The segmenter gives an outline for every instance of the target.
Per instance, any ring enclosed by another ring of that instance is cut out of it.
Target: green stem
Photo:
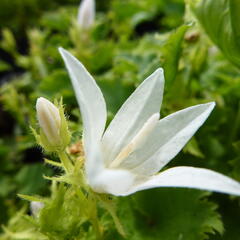
[[[96,234],[96,239],[101,240],[103,239],[103,237],[101,229],[98,218],[97,200],[97,198],[95,196],[95,194],[93,194],[90,192],[89,191],[88,199],[92,204],[92,210],[90,216],[90,220],[93,226],[93,228]]]
[[[102,199],[102,203],[104,207],[109,213],[112,217],[116,227],[119,233],[124,237],[126,237],[126,235],[122,225],[116,213],[116,211],[114,207],[111,202],[105,201]]]
[[[87,218],[88,218],[92,225],[95,233],[96,234],[96,238],[97,240],[101,240],[103,239],[102,232],[99,222],[98,217],[98,212],[96,199],[94,195],[95,194],[93,194],[87,190],[88,194],[86,196],[80,188],[76,186],[76,192],[78,196],[81,201],[81,204],[83,208],[83,212],[84,210]]]
[[[101,240],[102,240],[102,234],[98,220],[97,216],[95,216],[91,221],[96,234],[96,239]]]
[[[60,151],[59,150],[58,155],[63,165],[66,172],[68,173],[72,172],[73,168],[73,166],[70,160],[65,151]]]

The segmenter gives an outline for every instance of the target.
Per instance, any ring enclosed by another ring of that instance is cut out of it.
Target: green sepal
[[[18,194],[16,195],[22,199],[29,201],[43,202],[47,201],[46,200],[39,196],[33,196],[22,194]]]
[[[62,97],[58,103],[56,99],[54,101],[54,105],[58,108],[60,116],[61,121],[61,125],[59,131],[60,132],[59,141],[57,141],[57,144],[52,144],[48,139],[43,130],[40,127],[39,134],[37,132],[33,127],[30,127],[31,130],[36,139],[37,142],[45,151],[50,152],[60,152],[64,151],[70,142],[71,138],[71,135],[69,130],[68,129],[68,124],[64,113],[64,109],[62,101]]]
[[[65,114],[64,113],[63,101],[62,98],[61,98],[58,104],[59,112],[61,120],[60,135],[62,142],[63,147],[64,145],[64,150],[70,142],[71,138],[71,135],[69,130],[68,129],[68,125]]]
[[[72,184],[71,178],[70,178],[66,175],[53,177],[45,176],[44,174],[43,178],[47,180],[54,181],[62,183]]]
[[[42,146],[41,143],[41,138],[39,134],[37,134],[37,131],[31,126],[30,125],[30,129],[36,140],[37,144],[40,144],[38,145]]]
[[[54,161],[44,158],[44,161],[45,163],[58,168],[63,168],[63,164],[59,162]]]

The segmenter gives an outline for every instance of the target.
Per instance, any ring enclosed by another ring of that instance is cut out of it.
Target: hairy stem
[[[71,161],[67,155],[65,151],[60,151],[59,150],[58,155],[63,165],[66,172],[68,173],[72,172],[73,168],[72,162]]]

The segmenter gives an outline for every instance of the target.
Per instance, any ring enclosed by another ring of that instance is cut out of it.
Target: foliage
[[[205,30],[210,37],[213,42],[219,47],[228,59],[239,67],[240,65],[240,46],[239,42],[240,36],[239,15],[240,7],[239,2],[235,0],[226,0],[228,1],[222,0],[217,2],[209,0],[204,0],[197,3],[193,0],[192,6],[197,17]]]

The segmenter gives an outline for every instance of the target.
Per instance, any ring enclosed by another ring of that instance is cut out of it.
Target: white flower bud
[[[31,129],[36,139],[38,144],[42,146],[46,151],[53,152],[63,151],[69,143],[71,138],[71,134],[68,130],[68,126],[66,118],[64,114],[64,109],[62,103],[62,99],[56,106],[52,103],[46,99],[42,97],[37,99],[36,107],[37,113],[37,117],[40,127],[40,133],[38,134],[36,130],[31,127]]]
[[[44,207],[44,203],[35,201],[31,201],[30,203],[30,207],[31,213],[34,217],[37,217],[40,210]]]
[[[60,144],[61,140],[60,135],[61,119],[60,115],[59,110],[55,105],[46,99],[42,97],[41,97],[37,99],[36,107],[37,111],[37,118],[40,126],[49,143],[53,146],[56,146]]]
[[[80,6],[79,5],[78,16],[78,20],[77,20],[79,25],[84,29],[88,29],[93,25],[95,18],[95,0],[82,0]]]

